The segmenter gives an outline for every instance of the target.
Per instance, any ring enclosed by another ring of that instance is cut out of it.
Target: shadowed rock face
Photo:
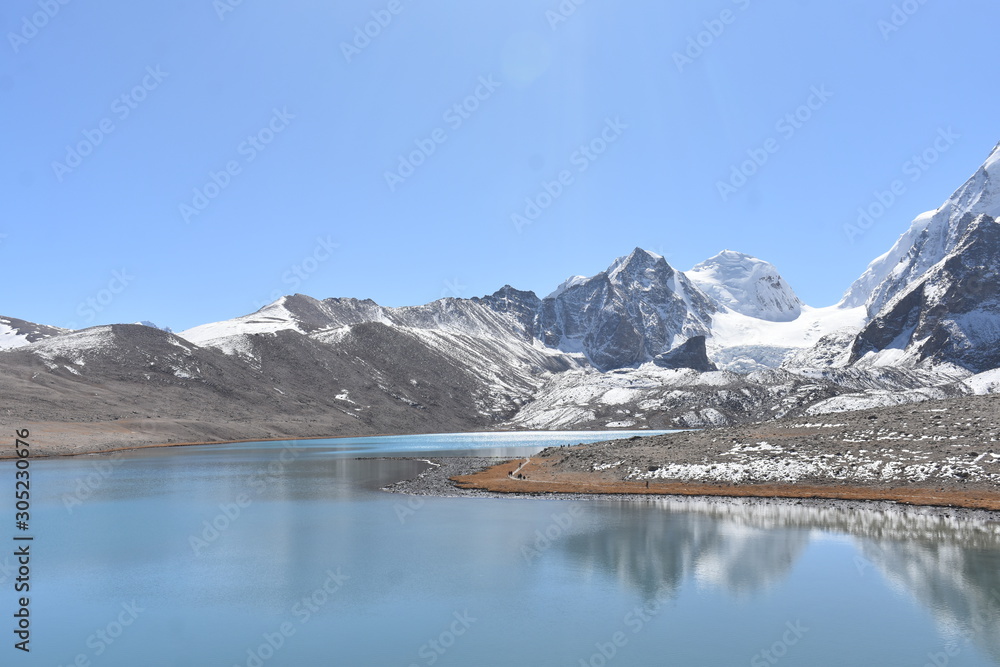
[[[617,261],[607,270],[590,279],[574,285],[555,296],[543,300],[537,321],[536,335],[545,345],[569,352],[584,352],[596,369],[603,371],[642,364],[671,349],[679,340],[710,333],[711,315],[718,309],[686,276],[670,267],[662,257],[637,249],[628,256]]]
[[[1000,144],[998,144],[982,166],[940,208],[917,217],[909,228],[889,251],[872,262],[866,271],[848,290],[844,298],[845,305],[852,306],[866,305],[870,316],[875,318],[898,295],[926,275],[934,266],[957,248],[975,218],[981,215],[1000,216]]]
[[[718,367],[707,357],[706,340],[705,336],[696,336],[689,339],[680,346],[666,353],[656,356],[653,361],[659,367],[670,369],[690,369],[703,372],[716,371]]]
[[[1000,367],[1000,225],[993,218],[984,215],[965,222],[966,231],[955,249],[928,271],[924,278],[894,299],[859,334],[852,348],[850,363],[869,361],[875,363],[889,351],[898,351],[891,360],[895,364],[914,366],[930,363],[951,363],[976,373]]]
[[[533,339],[534,325],[536,315],[541,304],[541,300],[533,292],[518,290],[509,285],[505,286],[493,294],[482,298],[473,298],[472,302],[480,303],[494,312],[508,316],[517,326],[516,334],[521,338],[528,340]]]

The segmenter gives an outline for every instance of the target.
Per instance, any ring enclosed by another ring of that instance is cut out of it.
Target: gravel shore
[[[874,488],[917,486],[950,491],[1000,492],[1000,401],[990,396],[774,421],[751,425],[609,441],[589,445],[545,449],[538,458],[550,460],[552,469],[564,473],[602,473],[604,477],[624,481],[659,481],[696,482],[726,485],[767,484],[840,485]]]
[[[383,488],[384,491],[419,496],[464,497],[468,496],[485,497],[502,497],[506,495],[492,492],[470,489],[461,489],[450,480],[451,477],[474,474],[509,460],[505,458],[479,457],[442,457],[426,458],[414,457],[410,459],[429,462],[429,467],[417,477],[392,484]]]
[[[980,522],[995,526],[1000,525],[1000,511],[954,507],[924,506],[879,500],[852,500],[812,498],[750,497],[737,495],[727,496],[705,496],[617,493],[496,492],[479,489],[460,488],[451,478],[479,473],[508,459],[482,457],[435,457],[414,459],[429,462],[428,468],[416,477],[386,486],[382,490],[387,492],[415,496],[462,497],[547,500],[652,502],[661,503],[666,500],[677,509],[689,508],[703,510],[706,504],[735,510],[739,508],[795,507],[847,511],[865,511],[897,514],[901,513],[913,517],[929,517]]]
[[[654,495],[711,496],[716,499],[755,496],[755,502],[828,503],[856,503],[867,508],[879,502],[891,506],[937,506],[939,512],[955,512],[957,507],[974,508],[990,513],[1000,508],[1000,397],[986,396],[812,417],[777,420],[753,425],[684,432],[549,448],[525,461],[500,462],[495,459],[436,459],[432,468],[419,477],[386,490],[416,494],[451,495],[615,497]]]

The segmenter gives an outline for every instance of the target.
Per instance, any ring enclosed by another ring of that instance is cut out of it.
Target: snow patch
[[[1000,393],[1000,369],[994,369],[973,376],[967,379],[962,382],[974,395],[982,395],[996,393]]]

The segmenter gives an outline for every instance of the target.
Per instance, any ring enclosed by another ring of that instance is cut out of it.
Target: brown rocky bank
[[[655,494],[884,500],[921,505],[952,506],[1000,510],[1000,396],[964,398],[820,416],[778,420],[759,424],[677,433],[547,449],[528,461],[513,461],[452,479],[461,488],[507,493]]]

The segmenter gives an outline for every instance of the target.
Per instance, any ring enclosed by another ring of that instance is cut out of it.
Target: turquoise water
[[[426,468],[422,462],[355,460],[357,456],[457,454],[518,456],[545,446],[603,439],[603,434],[582,434],[489,434],[322,440],[146,450],[111,459],[92,457],[32,462],[32,653],[13,650],[13,549],[0,556],[0,611],[7,620],[0,664],[11,665],[415,666],[792,665],[1000,665],[1000,541],[997,526],[869,512],[706,503],[439,498],[418,499],[381,492],[378,488]],[[13,502],[4,502],[0,525],[13,526]],[[14,465],[4,462],[0,475],[13,490]]]

